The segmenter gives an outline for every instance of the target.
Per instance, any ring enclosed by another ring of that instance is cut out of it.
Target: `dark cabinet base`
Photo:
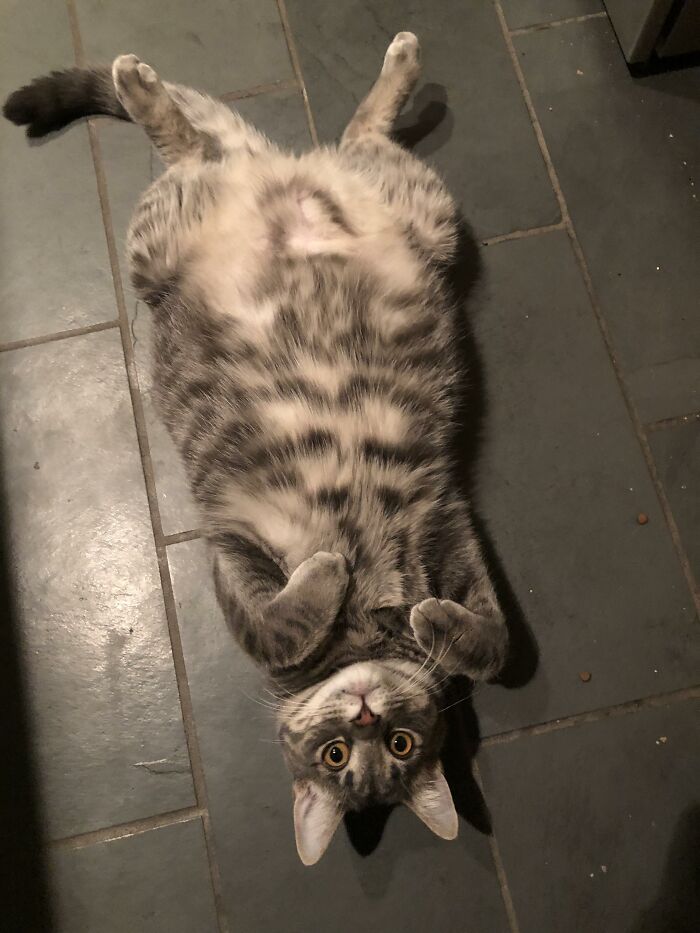
[[[643,64],[654,58],[663,59],[693,53],[700,53],[700,0],[630,0],[605,0],[607,10],[626,59],[631,64]]]

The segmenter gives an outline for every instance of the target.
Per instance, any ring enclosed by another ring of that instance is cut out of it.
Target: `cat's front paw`
[[[307,603],[311,609],[317,609],[324,617],[335,616],[344,599],[349,581],[349,572],[346,558],[343,554],[318,551],[302,562],[292,574],[286,588],[289,593],[295,593],[299,599]]]
[[[347,585],[348,579],[348,566],[345,555],[338,553],[319,551],[301,563],[294,573],[304,578],[305,582],[323,583],[327,585],[344,589]]]
[[[467,673],[469,667],[465,653],[473,644],[483,623],[482,618],[459,604],[448,599],[428,598],[412,608],[410,616],[410,624],[417,642],[426,653],[430,657],[446,671],[454,674]]]

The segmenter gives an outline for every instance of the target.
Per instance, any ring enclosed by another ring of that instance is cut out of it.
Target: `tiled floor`
[[[253,668],[231,642],[216,607],[198,521],[173,449],[152,408],[148,370],[149,318],[124,281],[120,253],[130,209],[158,166],[135,128],[97,120],[30,147],[15,128],[2,124],[3,273],[0,288],[1,435],[11,543],[58,923],[61,933],[273,933],[411,931],[506,933],[689,933],[697,922],[700,837],[697,578],[700,573],[700,339],[699,70],[631,79],[599,0],[481,0],[472,3],[380,0],[204,0],[194,3],[27,0],[13,4],[0,40],[2,93],[83,53],[95,61],[134,50],[168,76],[220,94],[279,141],[297,148],[336,137],[375,74],[390,37],[401,28],[417,31],[424,47],[425,79],[401,124],[432,125],[416,149],[443,170],[483,245],[481,282],[469,308],[483,382],[482,438],[475,471],[478,511],[525,660],[502,685],[485,688],[474,701],[482,740],[474,763],[494,828],[491,836],[464,822],[457,843],[440,843],[405,811],[393,814],[374,853],[361,855],[342,831],[316,869],[303,869],[294,852],[289,786]],[[472,712],[462,705],[461,727],[473,732]]]

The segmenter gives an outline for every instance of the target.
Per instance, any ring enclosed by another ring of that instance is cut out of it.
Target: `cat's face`
[[[288,765],[294,777],[296,839],[300,857],[305,864],[313,864],[321,857],[344,813],[380,803],[408,805],[434,832],[444,838],[454,838],[457,831],[457,819],[449,789],[437,762],[443,738],[443,728],[434,694],[419,673],[419,665],[411,662],[388,660],[354,663],[284,703],[280,719],[280,735]]]

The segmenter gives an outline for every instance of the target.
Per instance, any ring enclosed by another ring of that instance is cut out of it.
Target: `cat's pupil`
[[[338,764],[342,763],[343,757],[343,753],[342,749],[338,746],[333,746],[330,751],[329,754],[330,759],[334,764]]]
[[[393,742],[395,751],[399,753],[405,752],[407,748],[407,741],[404,735],[395,737]]]

